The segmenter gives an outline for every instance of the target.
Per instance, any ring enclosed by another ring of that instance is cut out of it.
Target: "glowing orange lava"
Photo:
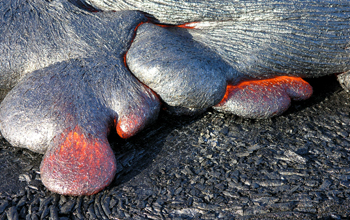
[[[142,129],[143,125],[142,121],[144,121],[139,116],[135,115],[130,115],[127,117],[123,117],[119,119],[117,124],[116,126],[116,130],[119,136],[124,139],[130,138],[130,137],[135,135],[138,131]]]
[[[306,81],[299,77],[283,76],[277,76],[279,77],[269,78],[271,79],[252,80],[244,81],[236,85],[227,84],[226,92],[223,98],[217,106],[223,105],[230,97],[235,91],[247,89],[251,91],[252,92],[258,92],[260,91],[255,91],[255,88],[260,87],[258,86],[263,87],[267,90],[271,90],[275,89],[275,86],[284,86],[286,90],[290,87],[296,90],[302,91],[303,90],[311,90],[311,92],[307,92],[307,96],[309,96],[301,99],[305,99],[312,95],[312,89],[311,87]],[[296,100],[299,97],[295,97]]]
[[[102,140],[94,137],[90,134],[85,134],[80,127],[76,126],[73,130],[64,132],[61,136],[47,152],[45,155],[41,165],[41,170],[42,180],[45,186],[52,191],[62,194],[71,195],[90,195],[96,193],[108,185],[113,180],[116,170],[116,161],[113,153],[106,139]]]

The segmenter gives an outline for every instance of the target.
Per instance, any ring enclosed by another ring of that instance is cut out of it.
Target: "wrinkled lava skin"
[[[348,0],[329,1],[291,0],[246,1],[222,0],[161,0],[140,1],[136,0],[52,0],[10,0],[0,2],[0,123],[1,134],[14,146],[45,154],[40,169],[43,183],[51,191],[68,195],[91,195],[101,190],[113,180],[116,170],[116,160],[107,140],[110,129],[116,129],[120,137],[129,138],[157,119],[161,104],[173,114],[195,114],[211,107],[217,110],[250,118],[266,118],[281,114],[290,106],[291,100],[302,100],[311,97],[312,87],[301,77],[316,77],[336,73],[340,82],[345,89],[350,89],[350,4]]]

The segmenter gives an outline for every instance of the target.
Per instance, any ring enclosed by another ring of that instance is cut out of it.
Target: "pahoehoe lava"
[[[157,119],[161,103],[173,114],[195,114],[213,106],[217,110],[249,118],[266,118],[281,114],[289,107],[291,99],[298,100],[306,99],[312,95],[312,87],[299,77],[317,77],[337,73],[340,83],[345,89],[349,89],[350,51],[350,3],[346,1],[325,2],[321,1],[264,1],[257,3],[253,1],[203,1],[189,0],[177,2],[171,0],[138,2],[133,0],[121,1],[103,1],[95,0],[70,2],[65,0],[48,1],[40,0],[35,1],[13,0],[0,2],[0,46],[2,53],[0,57],[0,95],[5,97],[0,105],[0,132],[12,145],[45,154],[41,166],[42,181],[48,189],[58,193],[70,195],[89,195],[98,192],[113,180],[116,170],[116,161],[107,139],[110,129],[115,128],[122,138],[131,137]]]

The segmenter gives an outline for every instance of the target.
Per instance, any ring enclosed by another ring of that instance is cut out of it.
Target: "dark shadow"
[[[318,78],[308,78],[304,79],[313,87],[313,92],[312,96],[308,99],[303,101],[292,101],[291,106],[283,115],[287,115],[296,112],[303,110],[308,107],[312,106],[321,102],[325,100],[334,94],[334,93],[339,92],[343,90],[337,80],[337,77],[333,74],[334,75],[330,75]]]
[[[115,154],[117,161],[117,172],[116,177],[110,187],[113,187],[129,181],[131,179],[136,176],[152,164],[152,161],[155,159],[162,149],[168,135],[173,131],[182,127],[190,125],[201,117],[201,115],[191,117],[189,116],[173,116],[161,110],[158,120],[152,125],[148,127],[135,136],[126,140],[121,139],[114,130],[109,136],[109,141]]]

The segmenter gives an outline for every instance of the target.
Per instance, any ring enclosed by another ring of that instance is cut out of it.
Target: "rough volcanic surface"
[[[12,148],[4,139],[0,139],[1,182],[0,187],[0,219],[170,219],[233,219],[316,219],[320,218],[339,219],[350,217],[350,138],[349,134],[350,116],[350,101],[349,94],[342,90],[334,76],[309,81],[314,88],[314,94],[309,101],[301,102],[293,102],[291,108],[281,116],[266,120],[249,120],[230,115],[209,111],[198,117],[181,118],[162,114],[156,124],[129,140],[122,140],[112,134],[109,140],[117,158],[118,168],[115,180],[108,188],[93,196],[69,197],[51,193],[40,182],[39,164],[43,156],[24,149]]]

